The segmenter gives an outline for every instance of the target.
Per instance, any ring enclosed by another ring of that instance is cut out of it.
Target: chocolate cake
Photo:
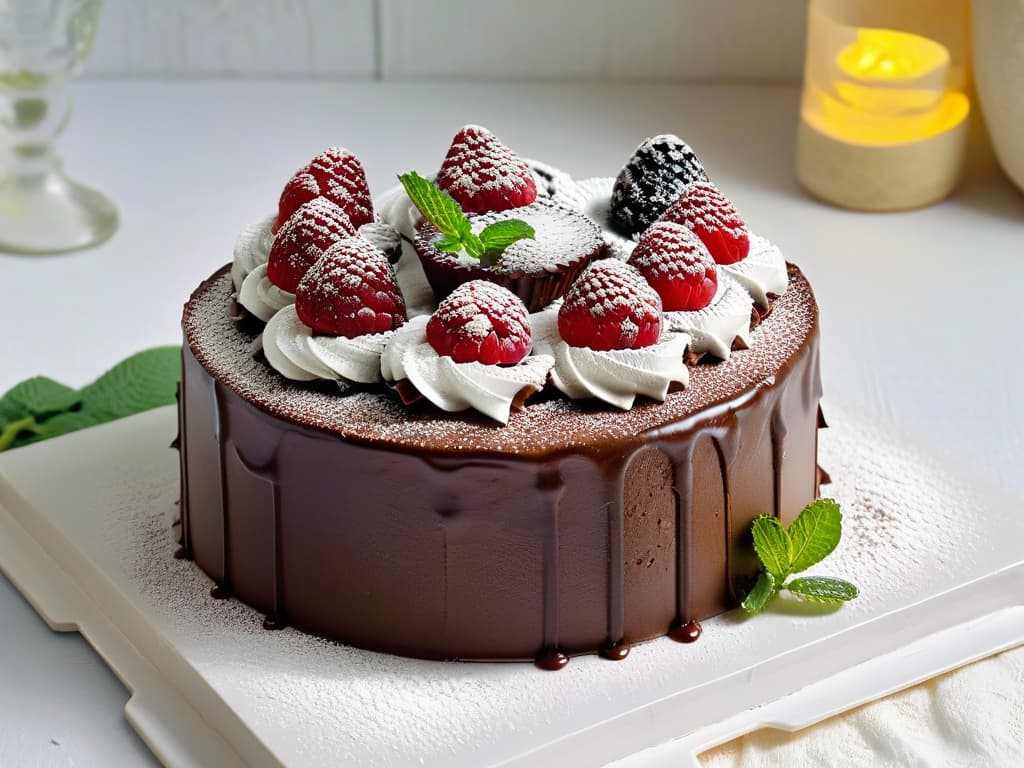
[[[624,659],[633,643],[665,635],[687,643],[699,636],[699,621],[736,606],[759,569],[750,538],[750,522],[762,512],[788,522],[818,494],[817,441],[820,396],[818,310],[809,284],[797,267],[773,262],[766,243],[752,236],[751,267],[738,272],[758,287],[740,308],[750,313],[746,327],[726,333],[706,320],[726,294],[745,289],[722,268],[712,304],[674,313],[655,331],[679,357],[649,371],[642,366],[652,347],[622,324],[622,343],[610,350],[560,342],[555,321],[582,322],[558,303],[531,316],[533,344],[503,345],[499,362],[456,362],[425,335],[426,312],[410,297],[426,283],[416,253],[408,242],[395,274],[409,305],[409,319],[386,333],[368,336],[383,359],[381,381],[358,383],[327,373],[292,381],[259,350],[271,343],[259,318],[239,315],[234,301],[254,262],[250,240],[239,245],[248,266],[224,267],[200,285],[185,305],[182,385],[179,412],[182,485],[181,556],[191,558],[214,580],[214,597],[235,596],[265,613],[268,629],[288,625],[363,648],[430,659],[533,660],[545,668],[560,668],[572,654],[598,652],[610,659]],[[513,394],[482,408],[472,392],[450,397],[400,372],[425,355],[425,371],[470,377],[468,387],[493,380]],[[298,365],[308,361],[318,331],[299,329],[293,306],[283,308],[297,337],[278,349]],[[519,399],[504,381],[523,365],[548,376]],[[493,335],[505,344],[501,322],[481,309],[465,328],[488,321],[481,349]],[[586,321],[604,322],[625,305],[606,298]],[[604,254],[578,280],[597,280]],[[401,350],[403,365],[390,365],[388,347]],[[248,235],[268,245],[271,238],[256,228]],[[579,361],[597,359],[596,378]],[[701,347],[701,334],[716,336],[716,345]],[[610,275],[635,268],[620,262]]]

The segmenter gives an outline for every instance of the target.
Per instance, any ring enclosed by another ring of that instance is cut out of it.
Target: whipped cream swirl
[[[751,314],[754,302],[740,283],[719,264],[717,290],[710,304],[703,309],[690,311],[671,311],[663,313],[667,328],[687,333],[691,336],[690,351],[696,353],[709,353],[723,360],[729,359],[734,341],[738,341],[743,348],[749,347],[751,336]]]
[[[521,409],[526,398],[543,387],[554,360],[549,355],[531,354],[514,366],[487,365],[477,362],[457,363],[447,356],[439,355],[426,339],[427,316],[422,315],[412,319],[394,332],[381,357],[381,369],[384,379],[391,382],[406,380],[426,399],[442,410],[452,412],[474,409],[503,424],[507,424],[512,408]]]
[[[271,232],[271,228],[276,220],[276,216],[270,216],[246,227],[239,235],[234,248],[231,272],[232,281],[236,291],[240,290],[245,278],[260,265],[267,263],[274,236]]]
[[[279,288],[270,281],[267,275],[267,264],[263,263],[254,268],[244,279],[238,292],[238,303],[260,320],[267,322],[282,308],[294,304],[295,300],[295,295]]]
[[[335,380],[342,379],[352,382],[370,384],[381,380],[380,358],[383,351],[394,331],[351,338],[316,334],[298,318],[294,304],[281,309],[269,319],[263,333],[263,351],[270,365],[287,378],[298,381],[321,379]]]
[[[748,293],[759,309],[766,310],[769,305],[768,294],[782,295],[788,286],[788,272],[786,262],[779,248],[766,239],[750,233],[750,248],[747,258],[729,265],[719,265],[719,274],[726,273],[735,278]]]
[[[553,356],[555,362],[550,376],[555,386],[571,399],[595,398],[624,410],[631,409],[638,394],[660,401],[664,400],[672,383],[677,382],[686,387],[689,379],[684,357],[690,338],[688,334],[664,328],[657,343],[646,348],[602,351],[568,345],[559,335],[557,321],[560,303],[556,302],[540,312],[531,314],[530,319],[536,352]]]

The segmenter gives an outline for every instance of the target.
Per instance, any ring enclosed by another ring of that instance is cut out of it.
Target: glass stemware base
[[[102,193],[73,181],[58,170],[51,170],[45,173],[28,177],[9,177],[0,181],[0,250],[26,254],[42,254],[70,251],[98,244],[110,238],[118,227],[118,212],[113,203]]]

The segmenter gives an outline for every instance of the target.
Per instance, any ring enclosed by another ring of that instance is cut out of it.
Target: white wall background
[[[645,80],[775,83],[799,82],[803,59],[805,0],[106,0],[93,54],[86,66],[87,77],[310,77],[395,78],[439,77]]]

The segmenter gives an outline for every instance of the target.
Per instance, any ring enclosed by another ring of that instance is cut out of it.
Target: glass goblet
[[[104,194],[68,179],[53,145],[70,118],[70,101],[67,85],[78,73],[91,48],[102,0],[0,0],[0,131],[3,137],[2,158],[0,165],[0,250],[22,253],[53,253],[86,247],[107,240],[117,229],[118,215],[114,204]]]

